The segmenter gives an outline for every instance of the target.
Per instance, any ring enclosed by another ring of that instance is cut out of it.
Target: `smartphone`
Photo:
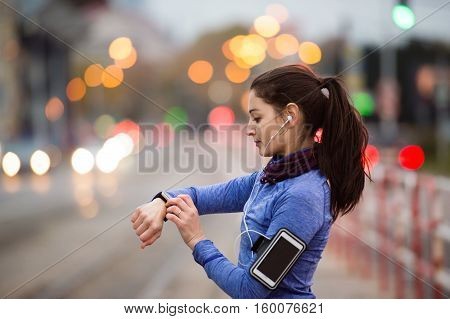
[[[293,234],[286,228],[281,228],[271,240],[270,243],[257,259],[250,270],[251,275],[263,284],[270,289],[274,290],[286,275],[290,269],[306,248],[306,244],[300,239]]]

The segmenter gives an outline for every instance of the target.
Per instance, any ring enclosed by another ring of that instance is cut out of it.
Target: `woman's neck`
[[[313,147],[314,143],[314,139],[312,137],[311,139],[307,139],[303,141],[300,145],[286,145],[286,147],[280,152],[275,155],[285,156],[296,152],[297,152],[306,148],[310,148]]]

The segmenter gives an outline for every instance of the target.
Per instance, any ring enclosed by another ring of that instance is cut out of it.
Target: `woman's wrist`
[[[204,234],[200,234],[202,235],[194,236],[187,244],[192,251],[194,250],[196,244],[202,240],[203,240],[207,239],[205,235]]]
[[[166,204],[161,198],[156,198],[151,202],[154,202],[159,208],[160,206],[160,213],[161,219],[164,219],[167,213],[167,209]]]

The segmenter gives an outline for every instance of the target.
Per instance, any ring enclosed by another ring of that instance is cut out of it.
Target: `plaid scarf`
[[[259,181],[263,184],[268,183],[273,184],[286,179],[298,176],[318,168],[318,163],[315,154],[314,147],[309,148],[305,148],[294,153],[284,156],[278,155],[274,155],[263,171],[263,175]]]

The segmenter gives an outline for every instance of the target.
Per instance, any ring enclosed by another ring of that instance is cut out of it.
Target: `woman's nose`
[[[253,125],[248,124],[246,130],[246,134],[249,136],[254,136],[255,134],[255,129]]]

